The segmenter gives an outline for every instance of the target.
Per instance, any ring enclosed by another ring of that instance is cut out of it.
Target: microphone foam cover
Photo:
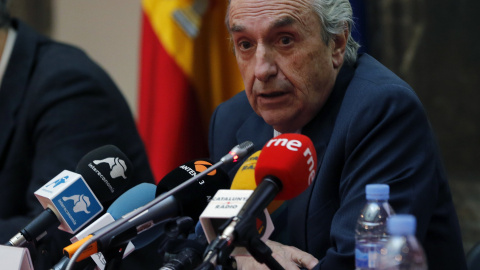
[[[230,189],[245,190],[254,190],[257,186],[255,179],[255,175],[254,173],[256,164],[259,156],[261,152],[261,150],[254,152],[250,157],[248,157],[245,161],[240,167],[237,172],[232,182]]]
[[[230,182],[228,175],[222,170],[217,168],[202,178],[188,185],[178,192],[173,195],[180,204],[182,215],[191,217],[196,222],[203,211],[208,204],[210,198],[212,198],[219,189],[228,189]],[[208,167],[212,166],[212,162],[206,159],[197,159],[188,162],[178,167],[165,176],[157,185],[156,196],[157,196],[174,188],[207,169]]]
[[[245,161],[238,170],[234,178],[230,189],[241,190],[254,190],[257,186],[255,179],[255,169],[261,150],[259,150],[246,159]],[[267,207],[269,213],[271,214],[279,207],[280,207],[284,200],[273,200]]]
[[[131,188],[125,192],[114,201],[110,206],[107,211],[112,217],[116,220],[140,207],[144,206],[155,198],[156,185],[149,183],[141,183]]]
[[[99,200],[103,202],[108,201],[117,197],[121,194],[128,184],[128,178],[133,174],[133,166],[131,162],[125,154],[120,149],[113,145],[106,145],[95,149],[86,154],[79,162],[75,171],[82,176]]]
[[[293,134],[286,133],[278,136],[268,141],[262,149],[255,168],[255,180],[258,185],[266,176],[274,176],[282,182],[282,188],[275,198],[278,200],[288,200],[294,198],[307,189],[314,179],[317,162],[316,152],[312,142],[307,136],[300,134]]]
[[[116,220],[140,207],[145,205],[154,199],[155,199],[156,185],[149,183],[140,183],[125,192],[114,201],[108,209],[107,212]],[[138,235],[133,239],[131,241],[135,248],[137,250],[144,247],[162,235],[164,231],[158,228],[154,227]]]

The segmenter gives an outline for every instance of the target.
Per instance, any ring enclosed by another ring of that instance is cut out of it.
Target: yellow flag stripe
[[[204,126],[208,127],[209,118],[215,107],[222,102],[243,90],[243,83],[228,39],[229,35],[224,24],[224,19],[227,1],[220,1],[210,0],[209,8],[200,21],[196,20],[200,28],[199,35],[194,39],[189,37],[173,18],[174,11],[178,9],[189,9],[194,0],[143,0],[143,9],[162,45],[166,51],[182,70],[194,89],[200,110],[202,114]]]
[[[193,48],[194,44],[192,39],[180,28],[173,18],[173,12],[177,9],[188,8],[191,2],[183,0],[143,0],[143,8],[145,13],[149,19],[155,32],[166,51],[175,61],[184,72],[187,77],[191,77],[193,72],[193,65],[191,60],[193,56]]]

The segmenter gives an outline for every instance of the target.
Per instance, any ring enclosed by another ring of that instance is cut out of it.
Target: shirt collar
[[[274,129],[273,130],[274,132],[273,137],[275,137],[282,134],[282,133]],[[301,134],[301,129],[298,130],[293,133],[300,134]]]
[[[8,30],[7,38],[5,44],[2,55],[0,61],[0,85],[1,85],[8,63],[9,60],[12,53],[17,34],[17,33],[11,26]]]

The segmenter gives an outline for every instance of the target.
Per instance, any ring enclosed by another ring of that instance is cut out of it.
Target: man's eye
[[[243,41],[241,42],[240,42],[238,46],[239,46],[240,49],[245,50],[249,49],[252,46],[250,42]]]
[[[290,45],[288,44],[292,43],[292,38],[287,36],[283,36],[285,37],[281,37],[280,42],[283,45]]]

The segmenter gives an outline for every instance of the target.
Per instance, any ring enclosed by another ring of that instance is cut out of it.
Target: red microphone
[[[282,134],[272,139],[266,143],[261,152],[255,168],[255,180],[259,186],[264,179],[275,178],[280,182],[283,187],[279,191],[275,198],[277,200],[288,200],[294,198],[307,189],[309,185],[313,182],[315,175],[315,171],[317,164],[317,158],[315,149],[312,142],[307,136],[300,134]]]
[[[317,160],[315,149],[312,142],[307,136],[299,134],[282,134],[268,141],[262,149],[255,167],[255,179],[257,186],[252,194],[237,215],[230,220],[220,236],[208,246],[204,256],[205,262],[210,261],[215,258],[217,254],[229,255],[235,245],[245,246],[258,262],[267,264],[271,269],[275,269],[276,262],[271,256],[271,249],[263,256],[255,256],[252,247],[252,241],[258,244],[260,243],[254,240],[258,237],[258,232],[255,236],[255,220],[262,212],[274,199],[279,200],[288,200],[294,198],[307,189],[314,179]],[[220,258],[220,262],[224,259]]]
[[[244,237],[248,232],[249,223],[261,214],[261,213],[274,199],[279,200],[288,200],[297,196],[305,190],[306,190],[315,177],[315,170],[317,162],[316,153],[312,142],[307,136],[299,134],[282,134],[268,141],[261,151],[255,169],[255,179],[257,186],[254,191],[245,204],[231,223],[225,230],[233,237]]]

